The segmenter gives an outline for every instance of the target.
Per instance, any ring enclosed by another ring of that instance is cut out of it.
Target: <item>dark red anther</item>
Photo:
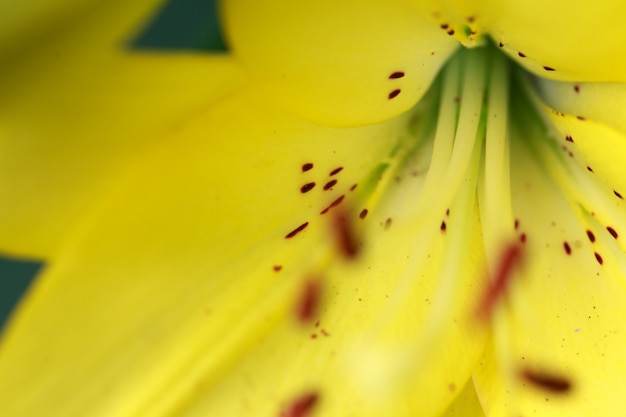
[[[368,209],[364,209],[360,212],[359,217],[361,219],[365,219],[365,217],[366,217],[368,213]]]
[[[445,220],[444,222],[443,220],[440,226],[440,230],[443,234],[446,231],[447,227]]]
[[[357,257],[360,251],[360,248],[358,240],[355,235],[353,228],[349,220],[348,214],[346,210],[340,210],[335,216],[333,228],[338,249],[343,256],[348,259],[353,259]]]
[[[393,72],[389,77],[389,79],[397,79],[401,78],[405,76],[405,73],[401,71],[395,71],[397,72]]]
[[[316,314],[321,296],[321,282],[317,279],[310,279],[305,282],[301,290],[295,309],[296,317],[301,323],[308,323]]]
[[[275,265],[274,264],[273,269],[276,272],[280,272],[282,270],[282,266],[280,265]]]
[[[518,52],[518,56],[523,58],[527,56],[523,53],[521,52],[520,52]]]
[[[587,230],[586,232],[589,240],[590,240],[591,243],[595,242],[595,236],[591,230]]]
[[[312,393],[307,393],[293,400],[291,404],[284,410],[280,413],[279,417],[305,417],[309,416],[312,411],[319,400],[319,395],[314,392],[310,392]]]
[[[480,318],[485,319],[489,318],[497,301],[505,294],[514,272],[514,268],[518,266],[522,258],[522,247],[518,244],[514,243],[507,246],[502,253],[495,271],[495,274],[490,281],[488,286],[478,306],[477,314]]]
[[[566,141],[571,142],[573,143],[574,141],[572,136],[570,135],[568,135],[565,137]]]
[[[323,189],[327,191],[337,184],[338,181],[335,179],[334,179],[330,181],[323,186]]]
[[[311,170],[314,166],[313,163],[307,163],[303,164],[301,168],[303,173],[304,172]]]
[[[535,371],[528,369],[524,369],[521,373],[522,378],[531,384],[537,387],[554,393],[563,394],[569,392],[572,387],[571,381],[562,376]]]
[[[618,191],[614,190],[613,191],[615,195],[616,196],[621,199],[623,199],[623,197]]]
[[[543,69],[547,71],[555,71],[555,69],[551,67],[547,66],[543,66]]]

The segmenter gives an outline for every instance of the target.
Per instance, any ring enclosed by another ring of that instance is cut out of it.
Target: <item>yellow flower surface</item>
[[[626,244],[626,173],[626,27],[622,24],[626,3],[612,0],[596,4],[563,1],[279,1],[228,0],[220,10],[231,52],[225,54],[133,51],[124,46],[145,26],[161,2],[47,0],[34,5],[0,4],[0,250],[6,255],[44,259],[46,264],[4,329],[0,343],[0,416],[31,416],[255,416],[306,417],[360,416],[621,416],[626,365]]]

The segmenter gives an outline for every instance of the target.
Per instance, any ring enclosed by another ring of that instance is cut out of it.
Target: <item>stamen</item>
[[[477,310],[477,314],[479,318],[484,319],[490,317],[492,311],[497,301],[504,295],[513,275],[514,270],[520,263],[522,255],[522,247],[517,244],[512,244],[505,249],[501,256],[494,275],[491,280],[490,284],[481,301]]]
[[[280,413],[279,417],[304,417],[309,416],[314,407],[317,403],[319,399],[319,394],[314,392],[305,394],[294,400],[287,409]]]
[[[555,393],[563,394],[569,392],[572,387],[572,383],[567,378],[557,375],[534,371],[525,368],[521,373],[523,379],[535,386]]]
[[[481,222],[487,256],[497,253],[503,242],[511,241],[514,233],[510,226],[516,224],[512,214],[509,168],[508,113],[508,98],[509,70],[508,61],[500,54],[496,54],[493,61],[493,72],[490,80],[489,91],[487,124],[486,129],[485,159],[483,179],[479,184],[480,208],[482,217],[490,220]],[[489,262],[492,276],[497,276],[493,257]]]
[[[431,162],[416,211],[422,213],[422,224],[432,224],[436,219],[450,204],[462,184],[476,143],[481,117],[486,77],[486,68],[488,60],[488,52],[484,50],[461,51],[459,57],[454,57],[445,69],[442,96]],[[457,105],[453,99],[458,96],[459,84],[459,73],[462,63],[465,67],[462,88],[463,102],[457,115]]]
[[[297,302],[295,311],[297,319],[301,322],[304,323],[308,322],[315,316],[321,295],[321,282],[317,279],[310,279],[305,282],[302,288],[301,293]]]
[[[342,210],[335,215],[333,229],[336,239],[337,246],[341,254],[347,259],[355,259],[360,252],[360,247],[359,242],[355,235],[352,225],[349,220],[348,210]]]

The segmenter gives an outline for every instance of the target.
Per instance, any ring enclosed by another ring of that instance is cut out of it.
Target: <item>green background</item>
[[[156,12],[153,20],[138,38],[129,42],[129,48],[133,49],[168,50],[191,50],[200,53],[225,51],[226,47],[221,33],[217,15],[216,0],[169,0],[160,10]],[[15,306],[44,265],[40,262],[14,259],[0,253],[0,329]]]

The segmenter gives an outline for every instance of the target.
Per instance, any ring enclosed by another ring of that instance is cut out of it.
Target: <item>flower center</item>
[[[420,384],[421,375],[445,375],[435,360],[443,343],[454,343],[447,332],[457,321],[483,334],[474,338],[478,344],[485,332],[470,323],[477,322],[476,288],[491,288],[479,307],[480,312],[490,312],[514,271],[519,252],[513,245],[517,243],[510,199],[508,122],[510,62],[493,47],[460,50],[446,66],[425,101],[432,105],[432,94],[436,94],[438,105],[436,124],[427,136],[431,137],[432,153],[426,176],[418,193],[399,197],[399,204],[410,209],[412,222],[410,226],[416,235],[410,261],[398,281],[395,291],[373,327],[352,357],[358,362],[356,379],[369,393],[397,395],[406,387],[414,387]],[[419,324],[411,331],[399,333],[395,324],[402,321],[407,312],[415,309],[413,294],[432,294],[430,304]],[[445,242],[439,255],[437,272],[431,288],[425,290],[422,275],[432,264],[431,247],[443,234]],[[426,141],[417,141],[419,149],[408,151],[399,173],[413,171],[416,155],[426,154]],[[487,253],[487,266],[475,261],[483,251]],[[467,269],[469,261],[477,265]],[[488,284],[489,276],[493,277],[493,284]],[[478,217],[490,220],[477,222]]]

